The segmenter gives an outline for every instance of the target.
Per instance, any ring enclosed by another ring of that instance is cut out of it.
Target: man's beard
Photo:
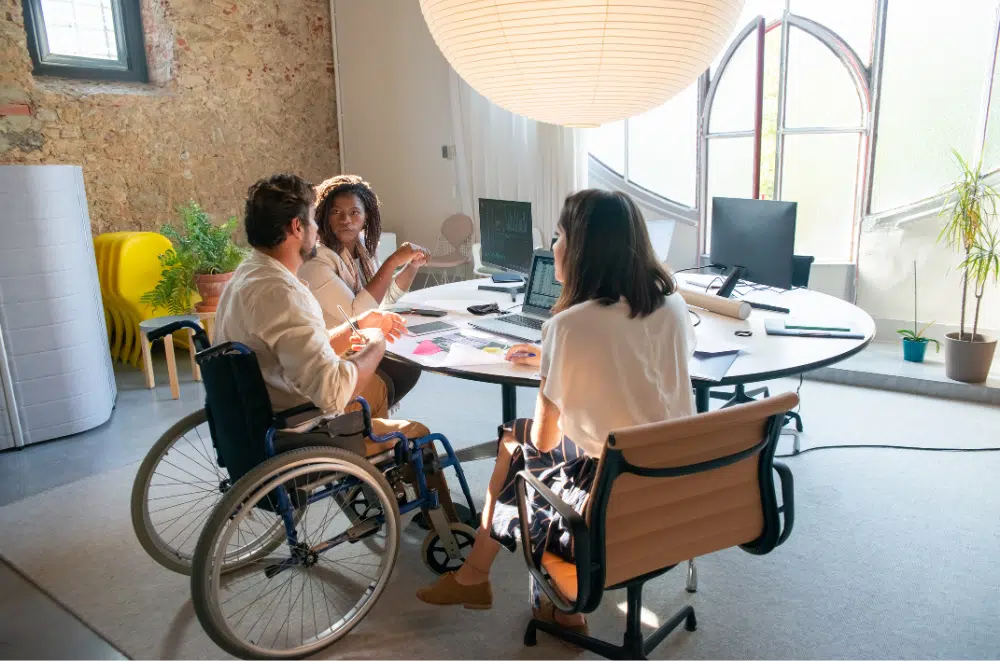
[[[314,243],[311,249],[307,251],[304,247],[300,249],[300,255],[303,261],[308,261],[316,257],[318,252],[318,247],[316,243]]]

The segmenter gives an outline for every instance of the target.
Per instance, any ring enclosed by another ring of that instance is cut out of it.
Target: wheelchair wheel
[[[393,492],[382,474],[360,456],[341,449],[312,447],[282,453],[250,471],[226,493],[206,524],[195,550],[191,580],[193,607],[205,631],[224,651],[241,658],[291,658],[308,656],[340,639],[364,618],[380,596],[392,572],[399,550],[399,511]],[[285,503],[295,508],[297,516],[291,534],[276,548],[231,572],[224,573],[228,547],[238,540],[249,515],[263,508],[281,512]],[[343,507],[341,495],[361,485],[375,500],[364,519],[351,516],[356,510]]]
[[[458,523],[451,523],[449,527],[458,547],[459,558],[450,557],[438,532],[432,531],[426,536],[422,546],[422,558],[425,564],[430,570],[439,575],[458,570],[464,562],[474,543],[476,536],[476,530],[466,524]]]
[[[135,479],[131,496],[131,514],[134,530],[141,545],[156,562],[173,571],[186,575],[190,574],[192,556],[204,523],[230,486],[228,473],[218,465],[207,422],[205,410],[201,409],[178,421],[157,440],[141,464]],[[234,568],[284,541],[284,530],[279,518],[269,512],[257,512],[252,529],[248,526],[239,544],[232,548],[226,569]]]

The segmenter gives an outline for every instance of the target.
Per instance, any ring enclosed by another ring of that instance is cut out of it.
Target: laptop
[[[520,313],[504,314],[493,318],[472,320],[469,325],[476,329],[537,344],[541,341],[541,325],[552,316],[552,308],[562,291],[562,286],[555,278],[554,256],[552,252],[543,250],[534,250],[533,257],[523,305]]]

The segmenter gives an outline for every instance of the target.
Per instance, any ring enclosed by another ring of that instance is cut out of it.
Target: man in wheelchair
[[[220,298],[216,315],[216,343],[239,342],[255,352],[274,410],[286,410],[312,402],[325,416],[338,416],[358,405],[349,403],[361,395],[371,407],[373,433],[379,436],[398,431],[410,439],[427,436],[430,430],[419,422],[384,419],[389,407],[385,385],[375,372],[385,353],[386,341],[393,341],[405,332],[405,321],[395,314],[372,309],[354,320],[361,333],[354,333],[348,323],[327,331],[321,307],[309,288],[295,276],[302,264],[316,255],[318,231],[314,218],[315,193],[311,184],[293,174],[276,174],[249,187],[245,210],[245,231],[254,252],[240,265]],[[310,427],[309,418],[316,418],[315,410],[303,420],[292,420],[289,425],[298,429],[277,432],[273,440],[275,453],[322,444],[343,448],[368,458],[388,449],[357,434],[346,434],[336,419],[324,420],[303,434],[301,427]],[[440,470],[427,475],[427,486],[436,490],[445,513],[453,521],[458,521],[445,479]],[[404,467],[404,477],[413,484],[412,468]]]

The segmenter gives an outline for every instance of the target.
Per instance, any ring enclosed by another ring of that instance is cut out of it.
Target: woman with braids
[[[405,242],[380,266],[375,257],[381,233],[381,222],[378,198],[368,182],[355,175],[339,175],[326,180],[316,187],[316,217],[320,241],[315,259],[305,262],[297,274],[305,281],[321,305],[328,329],[346,322],[338,306],[353,318],[365,312],[396,301],[409,289],[419,268],[426,263],[429,253],[421,247]],[[386,358],[379,365],[379,373],[388,391],[388,403],[391,408],[415,386],[421,370]]]

